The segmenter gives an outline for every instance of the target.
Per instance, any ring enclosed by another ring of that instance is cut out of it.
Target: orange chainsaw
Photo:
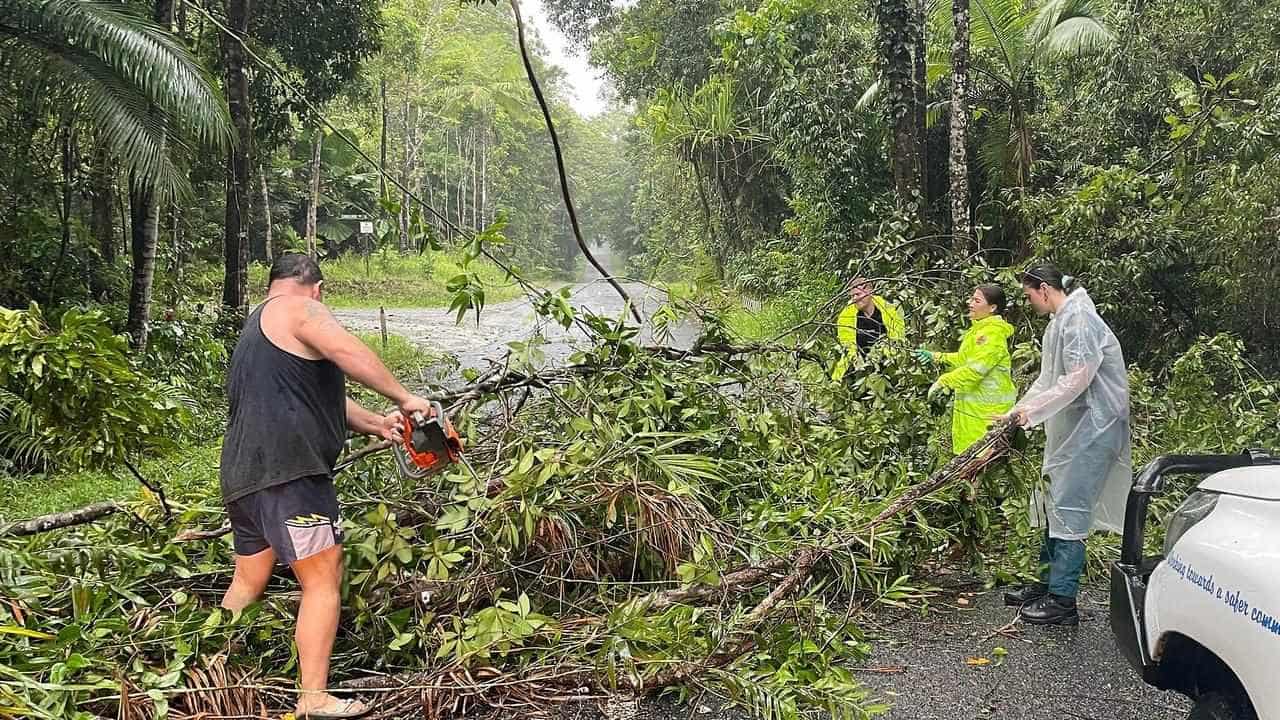
[[[409,479],[421,479],[437,473],[453,463],[464,459],[462,455],[462,443],[459,435],[453,427],[439,402],[432,402],[432,416],[427,417],[420,413],[404,418],[399,442],[383,441],[351,454],[333,469],[334,475],[346,469],[362,458],[391,447],[400,474]]]
[[[432,402],[432,416],[424,417],[422,413],[415,413],[403,421],[402,434],[403,442],[391,445],[399,471],[403,476],[413,479],[421,479],[437,473],[461,458],[462,446],[460,436],[453,427],[439,402]]]

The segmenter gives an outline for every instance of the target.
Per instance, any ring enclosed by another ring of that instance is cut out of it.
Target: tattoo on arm
[[[308,301],[305,306],[305,316],[302,324],[311,324],[318,332],[329,332],[335,330],[345,330],[337,321],[331,312],[324,304],[317,301]]]

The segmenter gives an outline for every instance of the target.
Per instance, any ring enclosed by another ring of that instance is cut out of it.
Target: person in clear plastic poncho
[[[1052,315],[1042,341],[1042,366],[1038,378],[1011,412],[1025,428],[1044,424],[1046,438],[1041,479],[1032,498],[1032,518],[1047,529],[1040,557],[1042,566],[1041,581],[1005,595],[1009,604],[1022,605],[1021,617],[1028,622],[1046,624],[1075,624],[1079,620],[1074,602],[1085,557],[1084,540],[1094,528],[1120,533],[1131,476],[1129,397],[1127,373],[1119,342],[1098,313],[1089,295],[1052,266],[1042,265],[1025,272],[1022,279],[1024,294],[1037,313]]]

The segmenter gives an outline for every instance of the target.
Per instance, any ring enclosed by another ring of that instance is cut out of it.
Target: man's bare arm
[[[361,434],[384,437],[384,430],[388,424],[384,417],[365,408],[349,397],[346,400],[346,412],[347,426],[351,431]]]
[[[294,330],[295,337],[323,357],[333,362],[351,378],[377,392],[402,407],[413,397],[389,371],[375,353],[340,324],[325,305],[317,301],[307,300],[304,306],[301,320]]]

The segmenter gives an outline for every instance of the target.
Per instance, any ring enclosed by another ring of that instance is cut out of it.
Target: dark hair
[[[323,280],[323,275],[317,262],[307,254],[299,253],[286,253],[277,257],[273,263],[270,270],[268,285],[282,279],[292,279],[303,285],[315,285]]]
[[[1003,313],[1007,306],[1007,299],[1005,291],[999,286],[994,284],[983,284],[976,287],[976,290],[981,293],[985,300],[996,307],[995,313],[999,314]]]
[[[1021,277],[1021,282],[1023,286],[1034,289],[1044,284],[1061,291],[1069,292],[1074,284],[1074,278],[1068,275],[1064,275],[1061,271],[1051,264],[1046,263],[1033,266],[1023,273]]]

